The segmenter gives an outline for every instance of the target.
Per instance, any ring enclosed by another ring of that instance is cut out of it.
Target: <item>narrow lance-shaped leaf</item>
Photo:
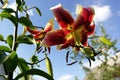
[[[46,67],[48,71],[48,74],[52,76],[50,77],[53,77],[53,74],[52,65],[50,60],[47,56],[46,59]]]
[[[35,11],[40,15],[38,16],[42,16],[40,9],[36,7],[33,7],[37,10]]]
[[[17,80],[23,77],[23,76],[32,75],[36,75],[41,76],[49,80],[54,80],[52,77],[45,72],[41,70],[37,69],[32,69],[28,70],[24,72],[20,73],[22,74],[17,75],[17,77],[13,80]]]
[[[105,44],[109,45],[110,46],[114,45],[113,44],[110,40],[103,36],[101,36],[100,35],[99,40]]]
[[[13,35],[9,35],[7,38],[7,43],[10,47],[11,49],[12,47],[13,39]]]

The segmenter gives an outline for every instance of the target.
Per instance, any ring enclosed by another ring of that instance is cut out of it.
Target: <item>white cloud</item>
[[[73,77],[73,75],[67,74],[63,75],[62,76],[57,79],[59,80],[71,80]]]
[[[33,9],[32,9],[28,11],[27,11],[30,16],[34,16]]]
[[[15,0],[12,2],[14,3],[9,4],[8,7],[13,9],[16,10],[16,5],[17,7]]]
[[[97,5],[92,5],[92,6],[95,10],[95,21],[98,22],[102,22],[108,19],[112,14],[111,10],[109,5],[103,5],[105,6]]]

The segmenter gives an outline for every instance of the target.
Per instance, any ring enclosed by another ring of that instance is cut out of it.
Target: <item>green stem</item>
[[[8,80],[13,80],[13,72],[9,72],[8,75]]]
[[[14,24],[14,29],[13,38],[12,51],[16,51],[17,47],[17,42],[16,44],[17,40],[17,36],[18,28],[18,23],[16,24]],[[13,80],[13,72],[9,72],[8,75],[8,80]],[[18,19],[18,9],[15,14]]]
[[[17,42],[17,36],[18,28],[18,24],[16,24],[14,28],[14,35],[12,48],[13,51],[16,51],[17,45],[16,40]]]

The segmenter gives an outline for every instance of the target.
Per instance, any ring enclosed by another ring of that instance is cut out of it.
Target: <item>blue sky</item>
[[[50,8],[60,3],[62,4],[64,8],[68,9],[68,10],[74,17],[76,16],[75,13],[76,5],[79,4],[80,4],[85,7],[91,6],[94,7],[96,14],[95,16],[96,30],[97,31],[99,32],[100,28],[99,29],[98,23],[102,23],[102,24],[105,28],[107,32],[113,40],[114,39],[118,39],[117,47],[118,46],[120,50],[120,48],[119,44],[120,44],[120,9],[119,4],[120,6],[120,0],[112,1],[114,0],[26,0],[29,7],[37,6],[41,11],[42,12],[42,16],[41,17],[33,10],[29,11],[29,13],[31,16],[31,20],[32,20],[34,25],[43,26],[50,20],[48,19],[54,18],[54,17],[51,11],[50,12]],[[73,78],[77,75],[80,80],[84,80],[83,79],[85,75],[84,71],[81,68],[79,64],[75,64],[71,66],[67,66],[65,60],[66,50],[64,50],[60,51],[56,50],[56,47],[52,47],[51,53],[49,56],[52,62],[53,66],[54,76],[55,80],[73,80]],[[29,46],[27,45],[20,45],[20,48],[18,48],[18,55],[25,58],[25,59],[29,60],[30,56],[34,53],[34,45]],[[0,35],[1,33],[6,36],[10,33],[13,34],[12,24],[7,20],[0,22]],[[46,70],[45,67],[45,62],[43,62],[40,64],[40,68],[44,70]],[[10,2],[9,7],[15,7],[14,5],[14,0],[12,0],[13,2]],[[19,33],[21,33],[22,29],[21,24],[19,28]],[[55,22],[55,28],[58,28],[57,22]],[[40,60],[43,57],[41,53],[39,56]],[[37,79],[38,77],[35,79],[38,80],[46,80],[42,78]]]

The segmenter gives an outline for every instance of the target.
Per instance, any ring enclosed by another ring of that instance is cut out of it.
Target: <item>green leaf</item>
[[[7,43],[10,47],[11,49],[12,47],[13,39],[13,35],[9,35],[7,38]]]
[[[0,51],[0,64],[2,64],[6,58],[6,54],[5,53]]]
[[[18,21],[18,19],[14,16],[9,13],[5,12],[1,12],[3,13],[0,13],[0,17],[3,18],[9,19],[12,23],[13,22],[14,25],[16,25]]]
[[[6,46],[0,46],[0,51],[7,52],[11,52],[11,50]]]
[[[52,77],[53,77],[53,73],[52,64],[49,58],[47,56],[46,58],[46,67],[48,71],[48,74]]]
[[[38,61],[38,56],[33,55],[31,59],[32,62],[35,63]]]
[[[26,62],[23,58],[19,58],[18,60],[18,64],[20,68],[21,71],[25,71],[29,70],[29,67]]]
[[[11,53],[7,58],[5,61],[5,67],[7,72],[10,73],[8,72],[13,72],[16,68],[18,64],[18,57],[15,51],[11,52]]]
[[[103,36],[101,36],[100,35],[99,40],[105,44],[109,45],[110,46],[114,45],[113,44],[110,40]]]
[[[4,39],[3,35],[1,33],[0,35],[0,41],[3,41]]]
[[[29,70],[24,72],[18,75],[17,76],[14,80],[17,80],[23,77],[23,76],[32,75],[38,75],[43,77],[49,80],[54,80],[50,75],[43,71],[38,69],[31,69]]]
[[[21,0],[16,0],[17,5],[20,6],[22,2]]]
[[[20,35],[18,38],[18,43],[19,43],[32,44],[36,43],[35,42],[35,41],[32,35]]]
[[[40,15],[38,16],[42,16],[40,9],[36,7],[33,7],[37,10],[35,11]]]
[[[89,58],[94,61],[95,61],[94,55],[95,56],[91,48],[87,47],[83,47],[85,48],[80,48],[81,52],[87,56]]]
[[[22,0],[16,0],[18,10],[21,12],[23,11],[23,9]]]
[[[25,71],[29,70],[29,67],[26,62],[23,58],[19,58],[18,61],[18,66],[21,72],[25,72]],[[24,76],[24,78],[25,80],[29,80],[29,76]]]
[[[25,26],[29,27],[33,27],[32,23],[28,18],[24,17],[20,17],[19,22],[20,23]]]
[[[15,13],[15,11],[11,8],[6,8],[2,10],[4,11],[3,12],[11,13]]]

